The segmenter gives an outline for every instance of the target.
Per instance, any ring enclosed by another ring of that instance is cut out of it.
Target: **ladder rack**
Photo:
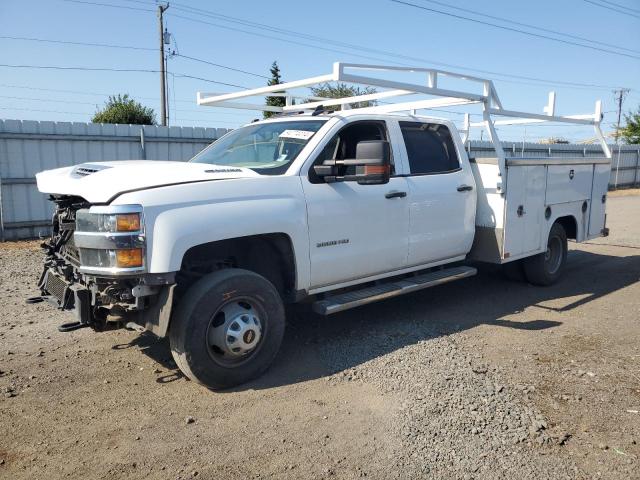
[[[358,64],[335,62],[331,73],[290,82],[229,93],[221,94],[197,92],[197,105],[244,109],[282,113],[314,109],[320,106],[338,106],[343,110],[353,109],[352,104],[381,100],[401,100],[396,102],[357,108],[364,113],[389,113],[406,112],[415,115],[418,110],[477,104],[482,106],[482,121],[471,123],[469,113],[465,114],[464,126],[461,130],[465,144],[472,127],[481,127],[485,129],[495,149],[500,169],[500,174],[504,177],[506,169],[506,156],[495,129],[495,125],[518,125],[547,122],[558,122],[592,126],[607,158],[611,159],[611,152],[601,131],[602,111],[601,100],[596,101],[594,112],[589,114],[561,116],[555,114],[555,92],[550,92],[548,103],[543,114],[504,109],[492,80],[438,69]],[[321,85],[330,82],[342,82],[381,89],[377,92],[333,99],[315,97],[302,93],[295,93],[297,89]],[[482,92],[453,90],[441,87],[441,78],[452,78],[481,86]],[[376,73],[396,74],[401,73],[415,73],[424,75],[424,83],[411,83],[371,76]],[[265,96],[285,97],[285,106],[268,106],[255,103],[236,102],[237,99]],[[401,101],[407,95],[421,95],[435,98]],[[492,117],[506,117],[497,121]]]

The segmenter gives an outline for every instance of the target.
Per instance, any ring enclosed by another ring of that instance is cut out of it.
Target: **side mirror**
[[[330,160],[324,161],[322,165],[316,165],[313,171],[327,183],[343,181],[355,181],[359,184],[364,185],[385,184],[389,182],[391,168],[390,159],[390,149],[388,141],[378,140],[369,140],[358,142],[356,146],[356,159],[334,160]],[[343,174],[347,167],[355,167],[355,174]]]
[[[359,141],[356,147],[356,157],[354,161],[356,169],[357,182],[362,185],[373,184],[385,184],[389,182],[391,168],[390,159],[390,147],[388,141],[379,140]]]

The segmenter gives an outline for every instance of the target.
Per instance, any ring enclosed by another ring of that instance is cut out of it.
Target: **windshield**
[[[191,162],[250,168],[258,173],[273,175],[284,173],[306,144],[325,122],[325,120],[308,120],[306,121],[286,121],[251,125],[245,126],[233,131],[214,143],[194,157]]]

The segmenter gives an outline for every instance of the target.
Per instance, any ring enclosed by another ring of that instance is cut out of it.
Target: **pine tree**
[[[276,61],[274,61],[270,69],[271,77],[268,82],[268,86],[276,85],[282,83],[281,73],[278,65]],[[278,97],[270,96],[266,98],[266,106],[277,106],[281,107],[285,106],[286,101],[284,97]],[[268,118],[274,115],[276,112],[269,112],[265,111],[263,114],[264,118]]]

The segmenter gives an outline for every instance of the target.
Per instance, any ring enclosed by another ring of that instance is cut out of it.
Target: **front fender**
[[[126,194],[118,198],[118,203],[136,202],[143,205],[147,240],[147,264],[149,273],[173,272],[180,270],[184,255],[190,248],[210,242],[261,234],[284,233],[290,238],[294,253],[296,268],[296,289],[307,289],[309,281],[309,250],[305,203],[299,176],[280,176],[182,185]]]

